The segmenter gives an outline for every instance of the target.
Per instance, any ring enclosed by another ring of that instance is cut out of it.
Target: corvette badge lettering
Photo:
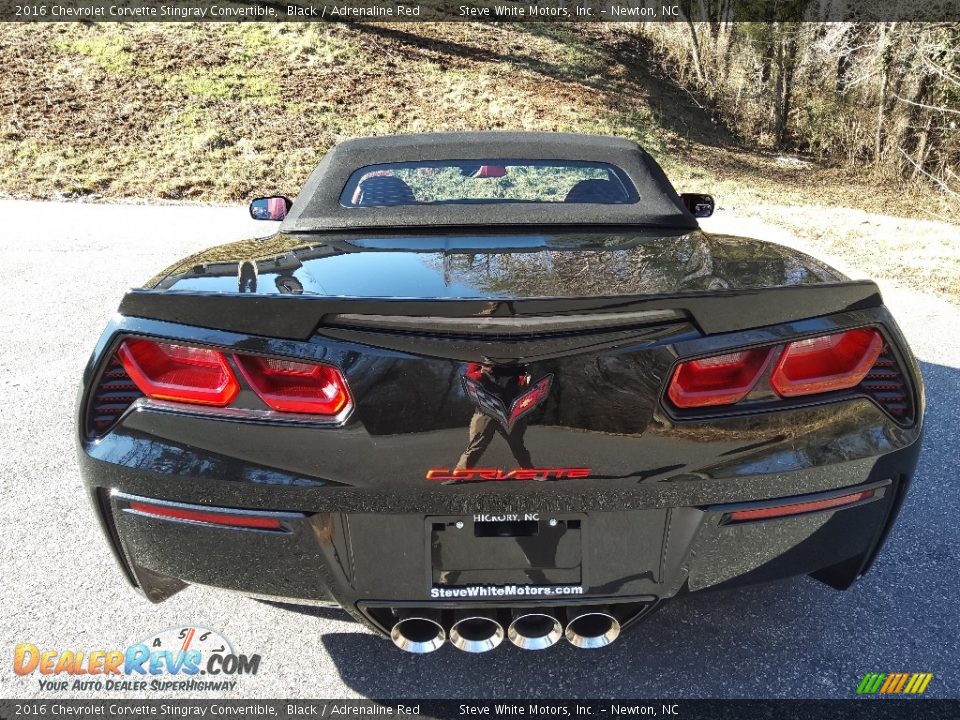
[[[497,468],[466,468],[460,469],[434,468],[427,471],[425,479],[434,481],[469,480],[549,480],[587,478],[591,473],[591,468],[580,467],[578,468],[520,468],[507,471]]]

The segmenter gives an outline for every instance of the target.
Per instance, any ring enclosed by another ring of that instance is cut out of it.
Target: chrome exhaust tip
[[[468,612],[457,615],[454,623],[451,627],[449,633],[449,640],[453,646],[468,653],[482,653],[493,649],[500,645],[504,637],[504,630],[502,626],[492,615]]]
[[[391,631],[391,638],[393,642],[400,650],[416,654],[425,654],[439,649],[446,640],[446,633],[439,621],[439,616],[433,616],[427,613],[411,614],[401,618],[393,627]]]
[[[619,636],[621,628],[619,621],[613,616],[600,610],[585,610],[581,609],[578,614],[572,617],[566,626],[565,635],[568,641],[576,647],[584,649],[592,649],[604,647],[612,643]]]
[[[563,627],[557,617],[547,612],[540,611],[519,614],[515,615],[508,628],[507,635],[511,643],[524,650],[541,650],[552,646],[560,640],[563,635]]]

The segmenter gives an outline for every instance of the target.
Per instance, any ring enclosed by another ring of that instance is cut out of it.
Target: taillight
[[[226,406],[233,400],[239,390],[239,386],[223,353],[215,350],[141,339],[127,339],[119,346],[118,355],[127,373],[141,391],[150,398],[205,405]]]
[[[346,380],[338,368],[328,365],[239,354],[228,354],[218,350],[168,341],[127,338],[119,346],[92,391],[87,413],[87,434],[90,438],[103,437],[136,400],[145,396],[153,399],[224,408],[233,404],[241,390],[237,367],[251,388],[268,407],[279,412],[317,415],[342,419],[353,404]],[[252,408],[235,408],[241,414]]]
[[[797,341],[787,344],[774,369],[770,380],[772,388],[784,398],[847,389],[857,386],[872,368],[883,347],[883,339],[877,331],[872,329],[858,329],[850,331]]]
[[[269,407],[277,411],[332,416],[340,414],[349,407],[351,400],[346,382],[339,370],[330,366],[242,355],[236,355],[235,359],[249,385]]]
[[[743,399],[755,385],[766,365],[772,348],[763,348],[736,352],[688,361],[679,364],[674,371],[668,391],[668,396],[675,406],[682,408],[700,407],[733,404]]]
[[[909,422],[911,407],[908,387],[894,357],[885,347],[883,336],[874,328],[861,328],[789,342],[783,345],[728,353],[679,363],[672,374],[667,394],[673,405],[681,409],[728,405],[741,402],[757,387],[763,396],[759,401],[768,403],[771,396],[789,398],[856,389],[869,396],[899,421]],[[776,358],[773,368],[767,373],[770,358]]]

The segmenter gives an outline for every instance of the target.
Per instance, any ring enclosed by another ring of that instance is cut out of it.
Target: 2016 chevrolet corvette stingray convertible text
[[[666,600],[683,593],[806,574],[842,590],[866,572],[883,544],[911,481],[920,444],[924,396],[918,366],[873,282],[854,282],[807,255],[758,240],[704,233],[696,221],[714,209],[707,195],[678,195],[655,162],[638,145],[618,139],[556,134],[464,133],[346,141],[328,153],[293,203],[283,197],[259,198],[250,205],[254,218],[283,221],[273,236],[216,247],[184,260],[126,295],[86,368],[77,419],[82,473],[106,538],[129,582],[156,603],[193,583],[296,604],[336,603],[407,651],[427,653],[448,641],[464,651],[488,651],[507,639],[523,649],[544,649],[564,638],[580,648],[601,647]]]

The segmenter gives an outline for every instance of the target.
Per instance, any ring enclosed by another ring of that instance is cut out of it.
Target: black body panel
[[[395,300],[525,300],[551,298],[645,297],[703,291],[742,290],[817,285],[847,281],[842,274],[811,257],[790,248],[747,238],[706,233],[698,229],[663,229],[625,226],[556,228],[527,225],[495,231],[477,228],[400,230],[371,230],[360,233],[287,233],[215,247],[181,260],[145,285],[149,288],[175,291],[265,295],[291,294],[335,298],[389,298]],[[254,282],[244,280],[239,271],[245,263],[253,263],[257,272]],[[283,278],[295,279],[295,285],[284,285]]]

